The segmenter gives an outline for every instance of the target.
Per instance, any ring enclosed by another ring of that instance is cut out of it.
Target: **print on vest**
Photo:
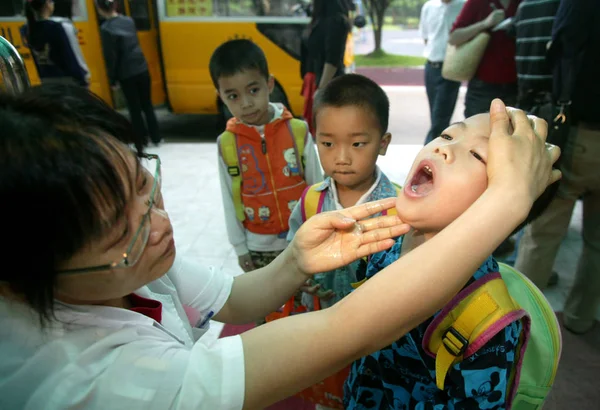
[[[339,397],[332,394],[328,392],[325,392],[325,397],[328,401],[329,400],[339,403],[341,405],[343,405],[343,400]]]
[[[297,204],[299,200],[292,200],[288,202],[288,209],[289,209],[291,213]]]
[[[254,149],[255,148],[248,144],[240,146],[239,154],[241,169],[243,177],[243,182],[244,190],[252,194],[256,194],[262,192],[266,187],[267,183],[265,173],[258,167],[258,161]],[[254,172],[250,172],[250,175],[257,174],[261,177],[259,178],[248,176],[248,171],[256,171]]]
[[[258,213],[260,220],[265,221],[265,222],[269,220],[271,215],[270,209],[266,206],[261,206]]]
[[[300,176],[300,168],[297,159],[296,152],[294,148],[290,148],[283,151],[283,155],[288,165],[283,169],[283,174],[288,177],[293,176]]]
[[[32,49],[33,53],[34,54],[39,65],[54,65],[51,59],[50,58],[50,54],[51,50],[49,44],[46,44],[43,49],[44,50],[38,50]]]
[[[249,207],[245,207],[244,209],[246,216],[247,217],[249,221],[254,221],[255,213],[253,208]]]

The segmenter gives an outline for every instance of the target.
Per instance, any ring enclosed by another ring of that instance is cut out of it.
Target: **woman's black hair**
[[[96,3],[97,7],[103,11],[108,12],[112,12],[116,10],[117,6],[117,4],[115,0],[96,0]]]
[[[0,142],[0,212],[4,217],[3,229],[6,239],[3,251],[5,256],[0,271],[0,282],[6,283],[14,293],[21,296],[39,314],[42,324],[53,317],[55,282],[57,278],[57,268],[94,239],[102,238],[110,227],[124,214],[131,182],[123,177],[130,172],[131,158],[125,146],[109,135],[110,127],[104,127],[115,117],[110,110],[103,113],[93,97],[74,102],[69,100],[79,98],[72,94],[63,99],[53,99],[38,88],[16,96],[0,94],[0,127],[3,133]]]
[[[32,39],[37,35],[37,29],[36,24],[38,15],[49,0],[26,0],[24,6],[25,15],[27,20],[27,35],[31,43]]]

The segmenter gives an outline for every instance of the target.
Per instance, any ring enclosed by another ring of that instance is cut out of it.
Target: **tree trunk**
[[[385,12],[385,8],[381,7],[376,10],[376,15],[377,23],[374,27],[374,32],[375,48],[374,52],[378,52],[382,50],[382,35],[384,22]]]

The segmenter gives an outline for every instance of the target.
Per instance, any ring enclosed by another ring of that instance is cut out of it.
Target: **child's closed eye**
[[[476,159],[484,164],[486,164],[486,162],[484,158],[476,152],[472,150],[470,152]]]

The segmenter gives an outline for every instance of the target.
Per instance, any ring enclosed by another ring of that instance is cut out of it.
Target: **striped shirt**
[[[515,19],[516,47],[516,60],[518,83],[521,91],[530,91],[551,92],[553,76],[551,67],[546,60],[547,46],[552,38],[552,28],[560,0],[523,0],[519,5]]]

